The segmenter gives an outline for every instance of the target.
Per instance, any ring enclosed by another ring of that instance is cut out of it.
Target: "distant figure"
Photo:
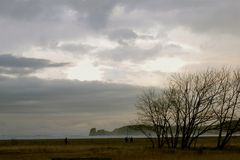
[[[134,142],[133,141],[133,137],[130,137],[130,143]]]
[[[125,143],[128,143],[128,137],[125,137]]]
[[[65,141],[66,146],[68,144],[68,140],[66,136]]]

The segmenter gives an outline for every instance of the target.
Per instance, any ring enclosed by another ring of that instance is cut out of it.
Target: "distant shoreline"
[[[60,140],[65,138],[66,137],[69,139],[79,140],[96,139],[121,139],[127,137],[127,135],[115,135],[111,136],[107,135],[101,135],[97,136],[56,136],[57,137],[51,136],[42,136],[36,137],[28,136],[12,137],[14,138],[8,137],[4,138],[0,138],[0,141],[15,140]],[[128,135],[128,137],[130,137],[142,139],[147,138],[146,136],[140,135]],[[208,134],[204,135],[199,136],[205,138],[210,137],[218,137],[218,135],[216,134]],[[234,134],[233,137],[240,137],[240,134]],[[152,137],[155,138],[157,137]]]

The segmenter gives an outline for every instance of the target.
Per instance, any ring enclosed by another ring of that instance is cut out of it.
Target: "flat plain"
[[[118,139],[69,139],[69,143],[67,145],[64,143],[64,139],[33,140],[0,140],[0,160],[50,160],[54,158],[63,158],[67,159],[76,158],[91,158],[95,157],[100,158],[110,158],[113,160],[181,160],[235,160],[240,159],[240,137],[234,137],[226,148],[226,149],[220,151],[213,149],[217,140],[213,137],[203,137],[205,138],[200,138],[195,148],[188,150],[172,150],[165,147],[161,149],[152,149],[150,142],[146,139],[142,138],[134,139],[133,143],[125,143],[123,139],[118,138]]]

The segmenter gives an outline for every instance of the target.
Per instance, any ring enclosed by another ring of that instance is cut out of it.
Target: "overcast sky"
[[[87,135],[91,127],[111,129],[128,124],[136,118],[134,105],[138,95],[144,87],[152,86],[163,87],[167,84],[166,80],[169,75],[176,72],[197,71],[209,67],[238,66],[240,58],[240,16],[240,1],[234,0],[142,0],[20,0],[0,0],[0,126],[0,136],[9,135],[14,137],[16,133],[20,135]]]

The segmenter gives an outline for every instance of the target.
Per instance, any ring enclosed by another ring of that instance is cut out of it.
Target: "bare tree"
[[[240,70],[233,71],[229,69],[224,68],[220,70],[209,69],[204,72],[196,73],[189,73],[187,74],[181,73],[173,75],[170,79],[169,88],[162,90],[158,95],[154,89],[150,89],[144,92],[138,99],[137,107],[139,111],[139,119],[141,123],[152,126],[157,138],[158,147],[162,147],[166,142],[170,148],[177,148],[180,141],[181,149],[190,148],[194,142],[196,142],[199,137],[211,129],[217,129],[219,134],[218,135],[217,148],[223,148],[228,143],[234,133],[239,130],[240,121],[239,117],[240,111],[239,112],[240,104]]]
[[[157,144],[158,148],[160,148],[164,145],[164,141],[165,129],[164,130],[165,124],[166,126],[165,120],[162,116],[162,109],[160,105],[159,104],[159,96],[154,89],[150,89],[148,90],[143,92],[143,94],[138,97],[138,101],[136,105],[137,109],[138,109],[139,121],[142,124],[148,125],[153,127],[153,129],[157,137]]]
[[[172,148],[177,148],[177,147],[179,140],[180,128],[181,124],[180,117],[180,108],[181,102],[178,100],[180,100],[179,95],[175,89],[170,87],[169,88],[163,91],[161,95],[161,105],[164,106],[164,112],[162,112],[162,115],[165,120],[166,124],[165,130],[166,135],[165,137],[169,147]]]
[[[227,143],[228,143],[232,136],[237,130],[238,132],[238,127],[240,123],[239,114],[240,95],[240,71],[238,70],[231,72],[231,70],[227,69],[222,69],[221,74],[219,75],[221,90],[222,91],[219,95],[218,100],[218,102],[215,108],[215,114],[217,118],[218,124],[216,128],[217,130],[218,128],[218,133],[217,148],[222,149],[224,148]]]
[[[174,75],[171,79],[171,87],[177,91],[178,96],[176,101],[181,103],[175,106],[175,112],[177,112],[178,121],[178,125],[180,125],[181,137],[181,147],[182,149],[186,148],[190,148],[193,142],[201,135],[207,132],[216,123],[216,119],[213,115],[214,111],[212,106],[214,105],[216,97],[220,92],[219,88],[214,84],[218,84],[218,73],[214,70],[207,70],[206,72],[198,73],[180,74]]]

